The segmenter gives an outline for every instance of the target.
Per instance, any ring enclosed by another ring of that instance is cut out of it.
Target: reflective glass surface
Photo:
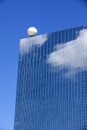
[[[87,130],[87,26],[82,26],[84,27],[78,27],[66,30],[54,32],[53,33],[45,34],[33,37],[22,39],[20,43],[20,50],[19,59],[18,74],[17,87],[16,104],[15,113],[14,130]]]

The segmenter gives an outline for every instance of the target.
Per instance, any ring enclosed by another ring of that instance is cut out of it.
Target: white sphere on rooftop
[[[27,31],[28,36],[32,37],[36,35],[38,31],[37,28],[33,27],[29,27]]]

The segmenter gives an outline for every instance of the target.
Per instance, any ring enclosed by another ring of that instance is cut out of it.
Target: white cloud
[[[23,55],[29,52],[33,46],[33,45],[37,45],[40,46],[45,43],[48,39],[48,35],[46,34],[42,35],[41,35],[33,37],[22,39],[21,38],[20,45],[20,54]]]
[[[62,44],[63,45],[57,44],[58,45],[54,46],[55,50],[49,55],[47,59],[47,63],[51,64],[53,66],[51,67],[56,67],[60,66],[65,67],[69,67],[70,71],[75,71],[73,72],[77,71],[76,72],[79,70],[82,70],[84,68],[86,71],[87,69],[87,31],[85,28],[83,31],[82,29],[79,33],[79,35],[76,39],[66,43]],[[70,73],[69,71],[68,73]]]

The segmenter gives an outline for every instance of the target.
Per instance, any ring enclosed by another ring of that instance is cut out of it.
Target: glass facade
[[[20,42],[20,50],[19,59],[18,74],[17,87],[16,104],[15,113],[14,130],[87,130],[87,26],[83,26],[61,31],[51,33],[37,36],[23,39]]]

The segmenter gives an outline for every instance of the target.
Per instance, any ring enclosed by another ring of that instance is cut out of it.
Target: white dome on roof
[[[28,36],[32,37],[36,35],[38,31],[37,28],[33,27],[29,27],[27,31]]]

